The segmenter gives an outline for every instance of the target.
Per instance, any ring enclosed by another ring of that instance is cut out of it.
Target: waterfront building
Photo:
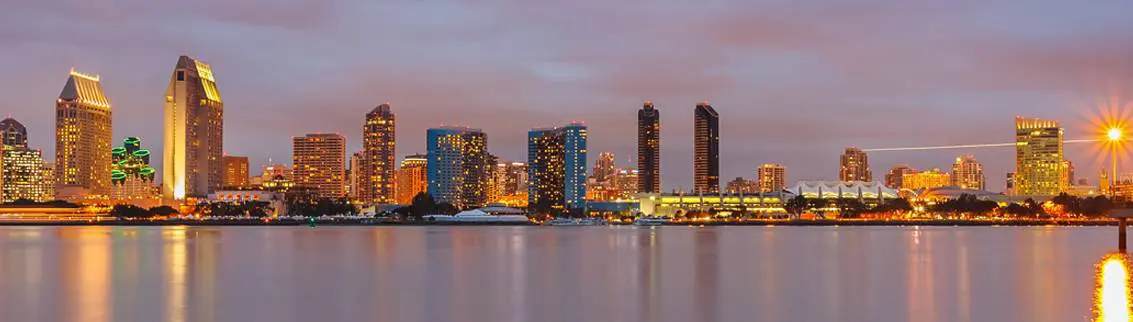
[[[936,168],[930,170],[904,174],[902,178],[902,189],[916,190],[949,186],[952,182],[952,176],[948,173]]]
[[[740,195],[728,193],[708,194],[658,194],[652,193],[638,194],[636,197],[641,214],[647,216],[681,216],[694,212],[715,212],[715,215],[723,216],[740,213],[751,213],[757,216],[778,216],[786,214],[784,204],[796,195],[788,191],[772,192]]]
[[[386,204],[395,202],[396,141],[395,134],[395,117],[388,102],[377,106],[366,115],[366,120],[363,128],[362,157],[359,163],[359,169],[358,199],[365,204]]]
[[[427,184],[427,170],[428,156],[422,154],[406,155],[401,163],[400,167],[396,173],[396,180],[395,191],[397,204],[407,205],[411,204],[414,197],[421,193],[426,192]]]
[[[488,158],[486,134],[482,130],[465,127],[453,127],[428,128],[426,141],[428,160],[426,167],[428,182],[427,190],[437,202],[447,202],[461,209],[469,209],[482,206],[487,203],[488,176],[490,172],[485,167]]]
[[[637,193],[657,193],[661,192],[660,171],[660,123],[659,112],[650,101],[646,101],[638,112],[637,132],[638,136],[637,153],[637,166],[638,181]]]
[[[580,123],[572,123],[566,126],[549,128],[534,129],[528,132],[528,204],[543,209],[539,210],[584,208],[586,192],[586,180],[587,128]]]
[[[224,163],[225,167],[223,183],[223,187],[242,187],[249,186],[249,161],[248,157],[242,156],[224,156]]]
[[[1056,121],[1017,117],[1015,121],[1016,137],[1016,170],[1014,176],[1014,194],[1021,195],[1048,196],[1056,195],[1064,191],[1068,182],[1063,153],[1063,130]]]
[[[856,147],[848,147],[840,157],[840,161],[839,180],[844,181],[859,181],[868,182],[873,181],[872,174],[869,165],[867,153]]]
[[[110,186],[111,165],[112,115],[111,103],[102,89],[99,76],[80,73],[72,69],[65,85],[56,102],[56,138],[55,157],[57,189],[69,191],[71,195],[79,196],[105,193]]]
[[[730,194],[750,194],[759,193],[761,190],[760,186],[760,182],[756,181],[743,179],[742,177],[736,177],[735,179],[727,183],[725,191]]]
[[[123,140],[123,145],[111,149],[113,165],[111,173],[111,180],[112,186],[108,195],[113,203],[131,204],[143,207],[151,207],[160,204],[160,197],[154,184],[156,170],[151,166],[150,161],[151,152],[141,147],[141,140],[137,137],[128,137]]]
[[[885,186],[895,189],[900,189],[904,188],[903,183],[903,176],[907,174],[914,174],[918,172],[917,170],[913,168],[906,164],[897,164],[892,167],[887,173],[885,177]]]
[[[528,205],[527,164],[523,162],[507,162],[497,161],[492,172],[494,189],[494,199],[489,199],[489,203],[494,203],[506,205],[509,207],[525,207]]]
[[[698,103],[694,110],[694,192],[706,194],[719,192],[719,114],[706,102]]]
[[[780,191],[786,188],[786,170],[785,166],[778,164],[761,164],[757,171],[757,178],[759,191],[768,192]]]
[[[885,199],[899,198],[899,194],[898,190],[886,186],[880,182],[844,181],[799,181],[793,186],[787,189],[796,195],[802,195],[807,198],[838,199],[852,198],[857,199],[871,205],[875,205]]]
[[[282,214],[286,214],[288,210],[286,200],[287,200],[285,192],[266,190],[218,190],[208,196],[209,203],[224,203],[237,204],[251,202],[262,202],[268,204],[267,209],[269,217],[277,217]]]
[[[312,133],[302,137],[293,137],[293,170],[294,182],[297,186],[316,189],[318,197],[331,198],[345,198],[345,150],[346,146],[345,137],[338,134],[328,133]]]
[[[962,189],[985,190],[985,178],[983,173],[982,164],[977,161],[972,155],[966,155],[957,158],[952,167],[952,180],[951,185]]]
[[[189,197],[206,197],[222,185],[224,176],[223,145],[223,123],[224,103],[219,93],[212,69],[209,65],[187,56],[180,56],[170,79],[165,95],[164,118],[164,130],[162,191],[164,197],[179,200]]]

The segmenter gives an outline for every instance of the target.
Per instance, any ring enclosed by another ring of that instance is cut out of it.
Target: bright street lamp
[[[1113,127],[1114,128],[1110,128],[1107,132],[1107,139],[1112,142],[1113,141],[1119,141],[1121,140],[1123,136],[1123,132],[1121,128]]]

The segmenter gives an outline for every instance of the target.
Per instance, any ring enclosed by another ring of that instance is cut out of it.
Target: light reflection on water
[[[1097,265],[1095,307],[1094,306],[1095,322],[1127,322],[1131,320],[1130,304],[1130,265],[1129,256],[1123,253],[1112,253],[1106,255]]]
[[[573,227],[568,229],[533,227],[0,227],[0,316],[5,321],[473,321],[993,321],[1109,321],[1128,321],[1128,257],[1109,255],[1095,268],[1093,264],[1113,245],[1111,228],[877,227]]]

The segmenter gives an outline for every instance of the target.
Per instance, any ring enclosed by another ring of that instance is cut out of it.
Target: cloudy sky
[[[1068,138],[1091,136],[1088,118],[1106,104],[1124,107],[1133,96],[1133,2],[1127,0],[1055,1],[980,0],[937,1],[573,0],[193,0],[0,0],[0,109],[29,127],[31,144],[53,156],[53,104],[71,68],[102,75],[103,86],[114,105],[114,137],[139,136],[153,150],[160,151],[163,94],[178,55],[188,54],[212,65],[225,101],[225,149],[229,154],[251,156],[255,168],[269,159],[290,162],[290,136],[313,132],[337,132],[347,136],[351,151],[358,148],[363,115],[379,103],[390,101],[398,119],[398,155],[423,152],[426,127],[457,124],[485,129],[491,152],[509,160],[525,160],[526,129],[582,120],[590,127],[590,155],[611,150],[625,166],[634,152],[636,112],[643,100],[652,100],[662,112],[662,179],[665,189],[691,187],[692,119],[694,104],[708,99],[721,115],[721,183],[738,176],[753,177],[756,165],[771,162],[787,164],[789,180],[837,178],[838,156],[847,145],[867,148],[1004,142],[1013,141],[1013,117],[1020,115],[1062,120]],[[894,163],[908,163],[918,168],[947,167],[958,154],[973,154],[984,163],[991,190],[1002,189],[1004,173],[1013,169],[1014,149],[993,149],[871,153],[871,165],[877,179]],[[1089,145],[1067,145],[1067,157],[1094,183],[1101,160]]]

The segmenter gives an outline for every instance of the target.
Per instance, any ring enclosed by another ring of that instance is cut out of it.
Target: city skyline
[[[160,152],[160,102],[170,58],[187,53],[213,64],[230,110],[226,112],[226,153],[249,156],[255,169],[271,158],[284,162],[290,153],[287,138],[295,133],[338,132],[347,137],[349,153],[359,150],[358,114],[387,99],[399,106],[400,155],[424,152],[423,128],[456,123],[480,128],[493,137],[492,153],[506,160],[524,160],[524,130],[572,119],[585,120],[592,133],[590,150],[630,157],[636,149],[629,123],[642,100],[652,100],[662,113],[662,191],[692,188],[691,125],[682,111],[695,101],[710,100],[723,115],[720,178],[748,177],[759,163],[780,163],[792,168],[792,180],[836,178],[837,154],[846,146],[869,148],[1013,141],[1011,132],[1004,129],[1015,114],[1062,121],[1068,139],[1088,136],[1083,113],[1113,95],[1126,105],[1133,68],[1129,22],[1115,13],[1129,11],[1129,4],[1101,3],[1087,11],[1067,5],[1009,9],[1000,1],[943,5],[937,4],[881,4],[877,11],[864,13],[847,6],[770,5],[757,3],[730,7],[727,13],[680,4],[660,5],[646,10],[662,21],[675,15],[706,24],[656,41],[660,30],[672,30],[679,24],[651,22],[603,36],[607,23],[571,29],[555,24],[557,12],[576,13],[578,19],[598,21],[605,14],[585,11],[593,2],[555,4],[552,11],[520,4],[490,4],[488,13],[457,5],[464,18],[439,25],[407,18],[446,10],[439,4],[349,6],[344,2],[313,9],[296,1],[278,5],[264,13],[236,5],[179,13],[190,24],[225,23],[232,33],[269,39],[258,48],[198,29],[185,34],[154,27],[170,10],[159,3],[127,13],[111,2],[97,15],[84,15],[86,29],[76,30],[38,22],[65,16],[74,9],[51,2],[16,4],[2,24],[41,36],[39,40],[0,35],[14,42],[0,56],[13,65],[0,93],[0,104],[33,131],[31,144],[49,158],[55,154],[43,102],[58,90],[59,74],[71,67],[103,75],[102,83],[114,104],[115,132],[140,136]],[[875,178],[896,163],[907,163],[920,169],[945,168],[959,154],[972,154],[984,164],[989,190],[1003,190],[1003,175],[1014,167],[1010,148],[1003,149],[869,153]],[[1093,183],[1100,162],[1087,145],[1066,145],[1066,157]],[[373,37],[404,43],[372,62],[378,47],[355,44],[361,30],[379,30]],[[530,28],[501,35],[482,31],[500,26],[495,16],[520,17]],[[407,8],[414,14],[378,23],[361,18],[365,13]],[[484,45],[425,38],[464,30]],[[909,38],[909,32],[933,27],[930,21],[951,26],[931,39]],[[548,44],[536,39],[563,40],[574,50],[556,54],[538,50]],[[1074,21],[1036,38],[1029,36],[1052,28],[1043,22],[1056,15]],[[295,42],[291,37],[323,39],[288,53]],[[855,28],[809,28],[800,21],[822,21],[825,26],[848,24]],[[865,49],[838,41],[855,37],[875,45]],[[741,58],[721,54],[730,50],[754,50],[756,54]],[[615,3],[607,13],[625,13],[640,9]],[[1008,12],[1010,23],[979,18]],[[511,87],[533,94],[503,95],[497,89]],[[463,58],[428,49],[438,46],[463,53]],[[483,50],[503,45],[519,49],[511,53]],[[655,57],[640,59],[622,52],[648,52]],[[186,42],[150,41],[177,38],[183,34]],[[206,46],[205,40],[221,41],[226,46]],[[439,87],[452,95],[428,95]],[[325,53],[345,43],[355,47]],[[778,65],[800,69],[789,75]],[[971,61],[972,66],[956,67],[956,61]],[[901,60],[889,59],[892,52],[902,52]],[[1064,13],[1091,13],[1088,18]]]

